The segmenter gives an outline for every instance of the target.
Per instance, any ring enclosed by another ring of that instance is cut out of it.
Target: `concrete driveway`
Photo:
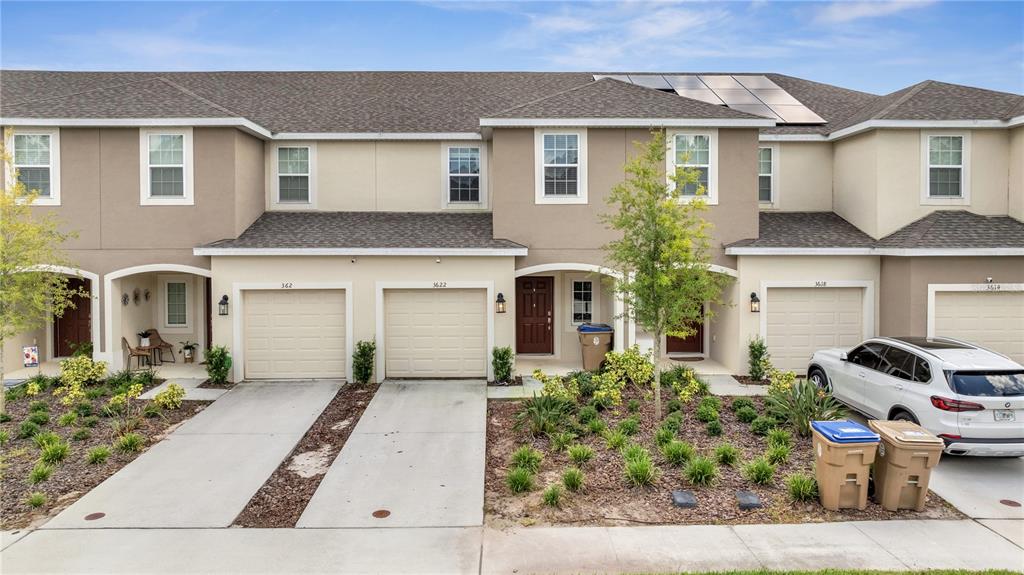
[[[300,518],[297,527],[458,527],[482,525],[486,419],[486,384],[482,381],[386,381],[376,394]],[[387,512],[385,517],[374,517],[377,511]]]
[[[42,527],[42,529],[132,527],[227,527],[293,448],[340,388],[341,381],[248,382],[240,384],[175,431],[168,437],[102,483]],[[84,517],[95,512],[105,514],[102,518],[88,521]]]

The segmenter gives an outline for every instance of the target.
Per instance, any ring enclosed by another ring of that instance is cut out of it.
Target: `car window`
[[[953,390],[960,395],[988,397],[1003,397],[1024,395],[1024,372],[1014,371],[988,371],[984,372],[954,372],[950,379]]]
[[[887,349],[881,361],[878,369],[884,373],[894,377],[906,380],[913,380],[914,364],[916,356],[909,352],[900,348],[892,346],[887,346]]]
[[[880,343],[871,342],[861,345],[848,354],[848,361],[855,364],[872,369],[877,369],[886,346]]]
[[[915,365],[913,381],[920,383],[929,383],[931,379],[931,370],[928,361],[918,356]]]

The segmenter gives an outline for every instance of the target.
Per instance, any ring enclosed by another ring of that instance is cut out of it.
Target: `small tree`
[[[29,190],[17,177],[12,157],[0,142],[0,155],[6,174],[11,174],[12,185],[5,184],[0,194],[0,382],[4,377],[3,361],[4,345],[8,338],[45,326],[50,317],[61,317],[66,309],[75,307],[74,299],[79,296],[88,296],[88,291],[69,288],[67,275],[51,271],[54,266],[73,267],[61,247],[65,241],[76,234],[60,231],[61,222],[51,213],[33,215],[31,205],[38,195],[38,190]],[[5,410],[5,396],[0,393],[0,411]],[[5,142],[11,140],[9,131],[4,138]]]
[[[700,216],[707,208],[702,195],[706,192],[699,182],[697,169],[679,169],[665,177],[666,142],[664,132],[655,131],[649,143],[636,143],[637,154],[625,164],[626,179],[612,189],[608,202],[616,211],[602,217],[609,228],[622,234],[621,238],[608,243],[604,248],[608,265],[623,274],[614,280],[614,289],[625,300],[626,314],[654,336],[654,362],[659,361],[662,336],[689,337],[697,332],[696,326],[704,322],[704,302],[721,303],[721,293],[729,278],[710,271],[711,225]],[[656,417],[661,418],[660,370],[655,369],[654,390]],[[697,186],[697,198],[684,199],[681,193],[686,185]]]

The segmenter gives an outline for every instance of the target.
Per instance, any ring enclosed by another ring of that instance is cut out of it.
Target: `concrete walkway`
[[[227,389],[205,388],[199,387],[207,378],[168,378],[166,381],[141,395],[140,398],[145,400],[152,399],[159,393],[164,391],[170,384],[176,384],[182,387],[186,393],[184,400],[209,401],[214,401],[218,399],[228,391]]]
[[[1024,458],[1000,458],[962,457],[943,455],[932,473],[929,488],[969,517],[977,519],[1018,519],[1024,525]],[[1015,507],[1000,502],[1004,500],[1014,501],[1021,505]]]
[[[342,385],[336,381],[247,382],[239,385],[176,430],[168,437],[112,476],[44,525],[41,529],[91,528],[227,527],[253,495],[294,447]],[[84,517],[94,513],[106,514],[102,518],[89,521]]]
[[[388,381],[381,386],[298,521],[297,527],[457,527],[482,525],[487,389],[484,381]],[[374,517],[374,511],[388,511],[387,517]]]
[[[933,569],[1024,569],[1024,550],[973,521],[941,521],[917,520],[784,525],[525,528],[505,531],[482,528],[305,529],[39,530],[12,544],[2,555],[4,574],[65,572],[125,574],[160,573],[458,573],[477,574],[682,572],[748,569],[873,569],[916,570]]]

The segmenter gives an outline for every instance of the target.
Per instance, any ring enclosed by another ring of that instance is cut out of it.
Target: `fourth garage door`
[[[863,339],[863,288],[821,288],[769,288],[768,294],[766,343],[774,366],[779,369],[804,373],[811,354],[818,349],[839,347],[850,349]]]
[[[432,378],[485,377],[487,356],[486,343],[486,289],[426,289],[392,290],[384,291],[385,335],[385,377],[410,378]]]
[[[346,378],[346,293],[342,290],[292,290],[253,290],[244,292],[244,369],[246,379],[295,379]]]

